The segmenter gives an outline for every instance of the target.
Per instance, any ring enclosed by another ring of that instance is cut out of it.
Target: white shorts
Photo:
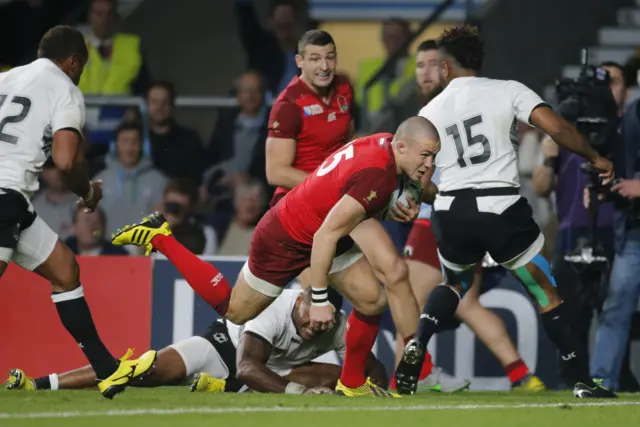
[[[58,240],[58,236],[38,215],[30,226],[19,234],[17,246],[13,249],[0,247],[0,260],[8,263],[12,261],[25,269],[32,271],[45,262],[53,251]]]

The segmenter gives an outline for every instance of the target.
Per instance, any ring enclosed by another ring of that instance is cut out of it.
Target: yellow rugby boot
[[[352,388],[346,387],[339,379],[335,390],[336,394],[342,395],[350,397],[369,396],[375,397],[396,398],[400,398],[401,396],[395,393],[386,390],[376,385],[371,382],[370,378],[367,378],[366,382],[362,385],[356,388]]]
[[[527,392],[538,392],[545,391],[546,387],[542,380],[533,374],[529,374],[524,378],[517,383],[513,388],[514,391]]]
[[[8,377],[6,381],[6,388],[12,390],[20,390],[33,391],[37,390],[34,379],[28,377],[24,371],[16,368],[9,371]]]
[[[213,377],[206,373],[202,372],[195,375],[194,379],[190,387],[190,392],[201,392],[220,393],[225,391],[226,380],[218,378]]]
[[[145,248],[145,255],[149,255],[153,249],[151,241],[155,236],[159,235],[170,236],[172,233],[168,223],[161,213],[156,212],[144,218],[140,223],[132,225],[128,225],[116,231],[112,237],[112,244],[119,246],[127,245],[129,244]]]
[[[130,356],[129,351],[120,363],[117,370],[113,374],[107,378],[98,382],[98,386],[99,390],[104,397],[111,399],[116,395],[124,391],[127,386],[130,385],[131,381],[148,373],[155,363],[158,353],[154,350],[149,350],[138,359],[130,360],[126,357]]]

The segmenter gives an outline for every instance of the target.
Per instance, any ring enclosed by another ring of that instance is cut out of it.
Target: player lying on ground
[[[132,386],[147,387],[192,383],[191,390],[207,392],[237,392],[249,389],[260,392],[300,394],[321,394],[332,393],[340,375],[338,357],[344,357],[347,316],[342,312],[336,312],[336,324],[332,329],[322,333],[313,332],[309,327],[309,310],[311,302],[311,289],[302,291],[286,290],[265,311],[242,327],[223,320],[214,322],[204,333],[171,345],[159,351],[156,364],[145,378],[134,382]],[[13,369],[9,375],[8,388],[29,390],[84,389],[96,387],[96,374],[90,365],[69,372],[31,379],[21,369]],[[367,372],[377,384],[386,387],[387,381],[384,368],[370,353],[367,363]]]
[[[438,246],[439,257],[445,272],[445,284],[436,287],[429,296],[420,319],[418,334],[405,348],[402,360],[396,372],[397,389],[402,393],[415,392],[426,345],[441,324],[450,320],[455,314],[461,298],[470,287],[474,267],[488,252],[494,260],[512,272],[522,283],[541,313],[541,320],[548,335],[560,351],[575,384],[573,393],[577,397],[616,397],[613,393],[589,377],[588,359],[577,344],[552,275],[549,262],[542,254],[544,238],[532,216],[532,211],[526,200],[519,195],[517,156],[511,136],[516,119],[537,127],[549,135],[561,146],[584,157],[599,171],[605,183],[613,178],[612,163],[601,157],[572,125],[554,113],[537,94],[518,82],[478,78],[484,56],[484,47],[475,28],[460,26],[444,32],[438,41],[440,78],[447,88],[420,111],[420,115],[428,118],[447,140],[437,158],[437,166],[440,172],[440,183],[432,217]]]
[[[243,324],[256,316],[272,303],[286,285],[311,264],[313,300],[310,312],[311,328],[321,331],[332,328],[335,308],[328,301],[327,278],[355,307],[349,317],[346,338],[346,352],[341,376],[336,389],[347,396],[369,395],[392,396],[366,378],[364,367],[379,330],[381,317],[388,300],[396,327],[407,341],[414,335],[419,315],[418,307],[408,281],[406,264],[397,252],[390,238],[380,223],[373,217],[386,211],[399,175],[418,180],[428,171],[439,148],[437,133],[427,119],[414,117],[402,123],[395,135],[380,134],[355,140],[328,158],[323,164],[262,217],[253,235],[249,259],[241,271],[233,288],[216,268],[190,252],[173,238],[168,225],[160,215],[155,214],[138,225],[126,227],[114,235],[113,244],[132,244],[161,252],[173,263],[193,289],[221,315],[237,324]],[[385,285],[386,295],[379,283],[379,279]]]
[[[513,388],[529,391],[544,391],[544,385],[540,379],[531,373],[510,338],[501,319],[492,311],[482,306],[479,301],[479,296],[488,290],[486,284],[482,282],[483,270],[479,264],[475,272],[472,284],[457,308],[456,317],[468,325],[478,337],[496,357],[504,368]],[[436,241],[430,219],[432,209],[430,204],[423,203],[418,216],[411,229],[404,251],[408,266],[411,285],[419,305],[424,306],[431,291],[442,282],[442,269],[438,258]],[[419,44],[416,55],[416,82],[425,105],[442,91],[438,69],[439,53],[435,40],[427,40]],[[434,366],[427,349],[418,384],[418,390],[457,391],[458,381],[447,381],[445,373],[439,368]],[[428,184],[423,196],[432,204],[436,192],[434,187]],[[404,347],[401,339],[397,339],[396,365],[402,356]],[[440,326],[442,330],[455,329],[460,324],[456,321]],[[436,169],[430,181],[437,186],[439,182],[439,171]],[[395,387],[395,378],[391,379],[391,386]]]
[[[80,282],[79,266],[73,253],[34,211],[29,198],[39,189],[38,177],[46,160],[51,156],[54,164],[61,171],[65,186],[81,198],[81,203],[87,211],[95,210],[102,197],[101,184],[88,179],[81,138],[85,117],[83,95],[77,86],[88,58],[85,38],[79,31],[67,26],[58,26],[49,30],[41,39],[38,50],[38,59],[31,63],[0,74],[0,277],[12,262],[45,278],[51,285],[51,297],[63,325],[78,344],[100,379],[97,386],[104,397],[111,398],[123,390],[131,380],[144,374],[152,365],[156,356],[156,351],[149,351],[136,360],[119,361],[111,355],[99,337]]]

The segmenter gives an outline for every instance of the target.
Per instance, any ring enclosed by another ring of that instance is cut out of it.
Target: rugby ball
[[[421,204],[423,188],[422,181],[405,180],[403,185],[395,190],[394,191],[391,196],[385,212],[384,218],[388,220],[392,219],[392,207],[394,207],[398,201],[408,206],[407,198],[411,198],[415,204]]]

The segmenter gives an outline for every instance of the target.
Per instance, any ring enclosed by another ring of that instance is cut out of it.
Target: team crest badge
[[[376,198],[377,198],[377,192],[375,191],[371,191],[370,194],[366,198],[367,201],[370,202]]]
[[[345,97],[341,95],[340,94],[337,98],[337,102],[339,107],[339,109],[341,112],[345,112],[348,110],[349,106],[347,102]]]

